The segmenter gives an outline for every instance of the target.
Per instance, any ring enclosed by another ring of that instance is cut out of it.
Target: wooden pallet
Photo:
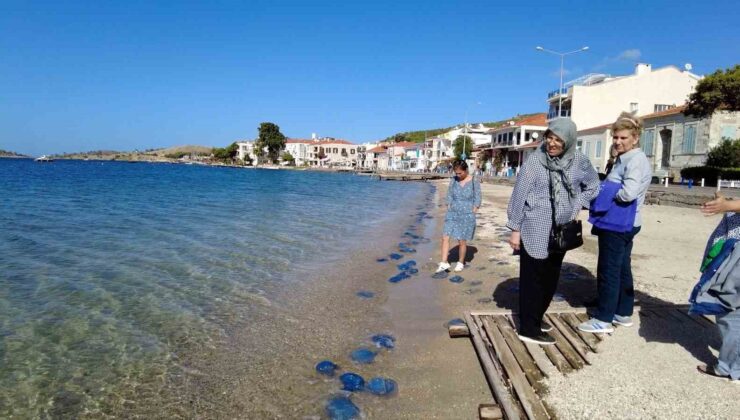
[[[517,315],[510,311],[472,312],[465,315],[466,326],[450,327],[450,336],[457,337],[469,335],[477,353],[497,406],[483,404],[479,408],[480,419],[548,419],[555,418],[554,414],[543,402],[541,397],[546,391],[542,382],[544,378],[562,374],[566,375],[591,364],[594,353],[599,352],[599,345],[612,334],[593,334],[580,332],[576,325],[588,319],[585,308],[570,308],[566,310],[546,313],[545,318],[554,328],[550,333],[557,343],[552,346],[540,346],[522,342],[516,334]],[[673,305],[636,308],[635,312],[639,315],[641,322],[694,323],[704,328],[713,327],[712,319],[688,315],[686,305]]]

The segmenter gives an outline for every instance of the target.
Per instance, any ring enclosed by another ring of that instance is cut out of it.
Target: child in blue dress
[[[461,160],[455,160],[452,167],[455,175],[451,180],[447,193],[447,201],[448,209],[445,219],[441,249],[441,260],[437,272],[445,271],[451,268],[448,258],[450,238],[458,241],[459,249],[459,260],[455,266],[454,271],[458,272],[463,270],[467,248],[467,242],[473,239],[476,226],[476,214],[481,204],[481,193],[479,181],[469,174],[467,162]]]

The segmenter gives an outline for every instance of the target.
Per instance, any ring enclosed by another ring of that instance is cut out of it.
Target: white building
[[[665,110],[685,103],[701,77],[673,66],[667,66],[653,70],[650,64],[637,64],[634,74],[614,77],[606,74],[590,74],[566,83],[562,92],[554,91],[549,93],[547,99],[549,106],[548,121],[558,117],[559,102],[562,96],[562,117],[570,117],[579,129],[586,129],[613,122],[622,111],[636,112],[637,117]]]
[[[295,166],[302,166],[308,164],[309,160],[309,151],[312,140],[306,139],[287,139],[285,145],[284,151],[290,153],[295,160]]]
[[[307,146],[308,158],[308,165],[313,166],[353,167],[355,167],[357,160],[358,145],[352,143],[345,140],[326,138],[324,139],[311,141]]]
[[[460,136],[466,135],[473,140],[474,145],[476,146],[489,144],[491,140],[490,132],[491,128],[483,125],[484,124],[467,124],[467,126],[456,127],[440,136],[454,143],[455,140]]]
[[[247,156],[252,162],[256,163],[258,159],[254,152],[254,141],[237,141],[237,158],[243,161],[247,160]]]
[[[489,131],[492,138],[490,144],[485,147],[479,147],[478,152],[497,162],[499,167],[494,169],[500,173],[508,168],[519,169],[530,153],[534,152],[541,143],[544,133],[547,129],[546,114],[541,113],[514,119],[500,127],[494,128]]]

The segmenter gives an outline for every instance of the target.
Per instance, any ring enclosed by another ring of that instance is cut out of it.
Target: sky
[[[740,63],[740,31],[736,30],[740,7],[735,1],[528,1],[524,2],[407,0],[335,1],[79,1],[44,2],[0,0],[0,148],[32,155],[95,150],[138,150],[189,144],[223,147],[236,140],[255,139],[260,122],[275,122],[289,138],[308,138],[314,133],[359,143],[383,139],[397,132],[453,126],[464,121],[494,121],[525,113],[547,112],[546,93],[559,87],[559,57],[534,50],[537,45],[563,52],[588,46],[590,50],[565,57],[565,80],[595,71],[615,75],[631,73],[637,61],[659,66],[692,64],[694,73],[704,75]]]

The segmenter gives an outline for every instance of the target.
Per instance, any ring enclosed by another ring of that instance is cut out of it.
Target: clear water
[[[173,372],[188,369],[181,364],[187,353],[216,348],[229,331],[248,321],[268,303],[279,305],[280,290],[299,289],[315,261],[328,263],[343,256],[373,229],[408,211],[424,190],[419,184],[380,182],[348,174],[237,169],[179,165],[65,161],[43,164],[28,160],[0,159],[0,417],[69,417],[105,415],[111,412],[111,404],[131,403],[167,391]]]

